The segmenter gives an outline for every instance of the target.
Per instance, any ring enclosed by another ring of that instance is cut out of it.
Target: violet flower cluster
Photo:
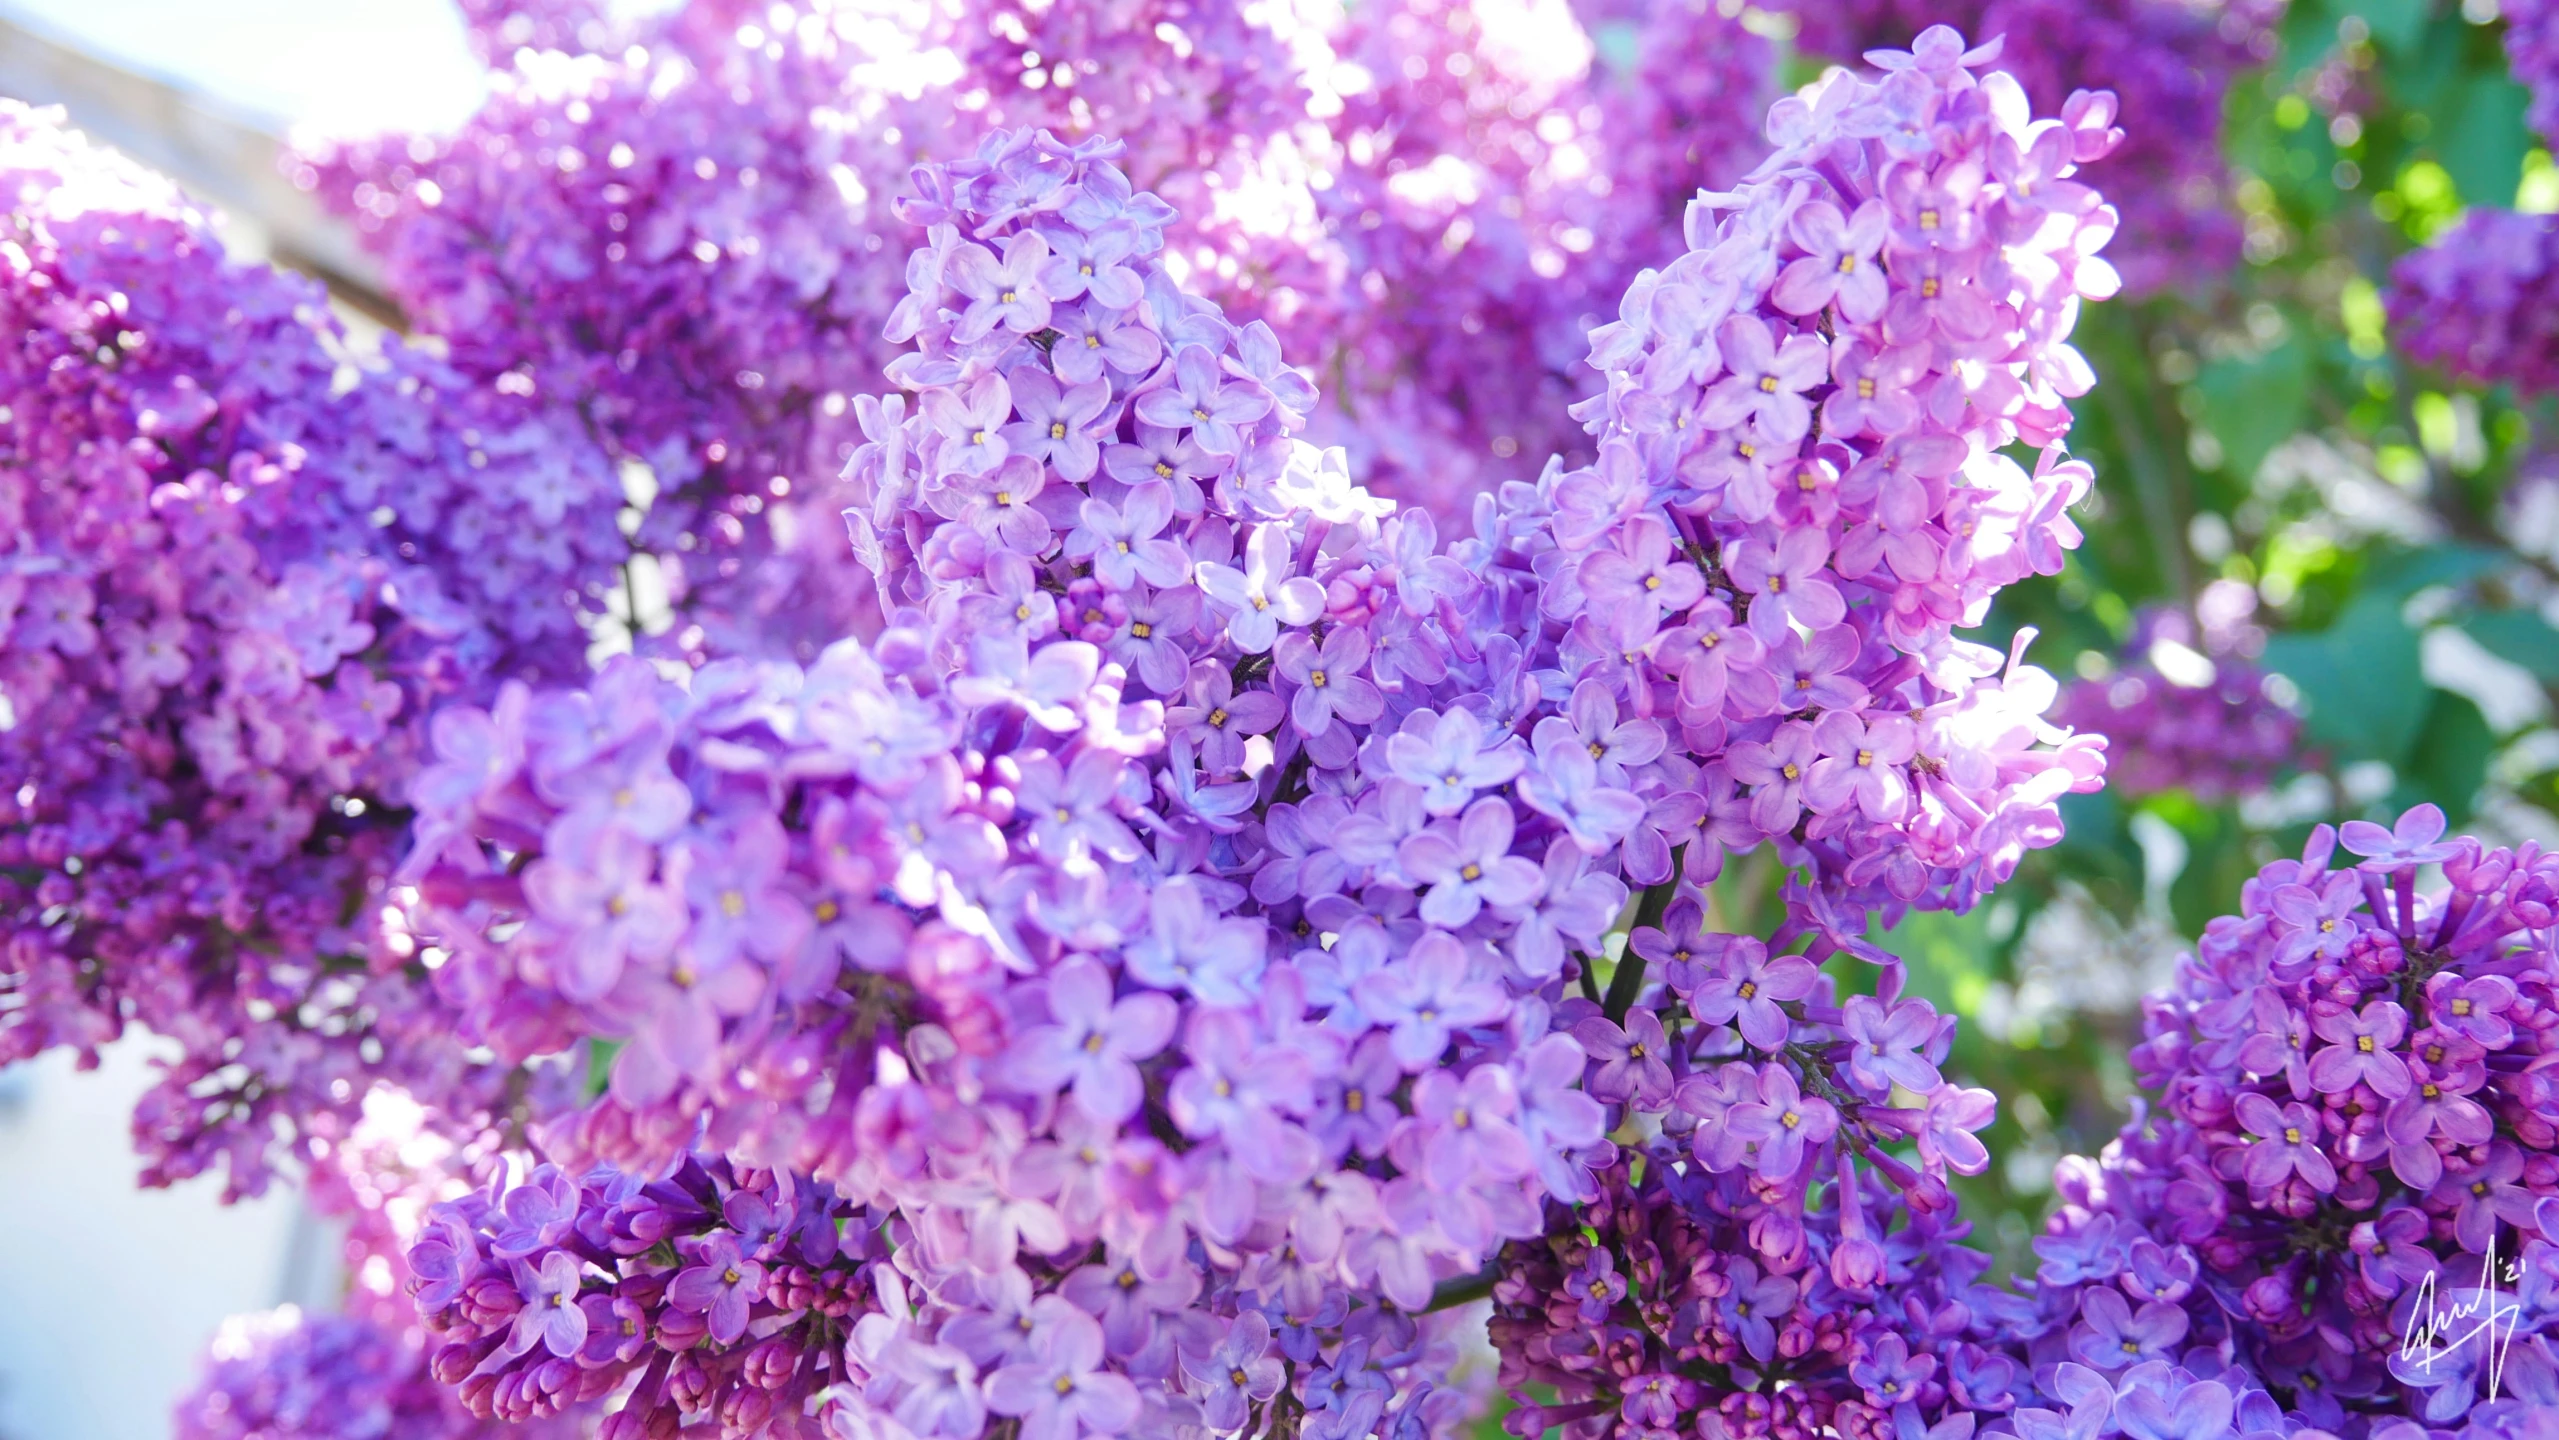
[[[2411,357],[2460,378],[2484,384],[2504,384],[2527,396],[2559,389],[2559,274],[2559,218],[2474,208],[2429,246],[2402,257],[2394,266],[2385,299],[2395,343]]]
[[[572,676],[582,669],[580,615],[594,611],[625,544],[611,522],[612,475],[562,415],[469,382],[425,355],[394,345],[376,359],[351,351],[315,286],[226,260],[207,223],[167,185],[61,131],[59,114],[0,108],[0,182],[11,198],[0,288],[12,338],[0,365],[0,827],[0,1064],[62,1045],[89,1054],[136,1022],[177,1042],[181,1052],[135,1116],[149,1183],[223,1168],[231,1193],[257,1191],[284,1149],[343,1129],[376,1079],[411,1084],[468,1116],[497,1081],[452,1052],[405,941],[385,928],[382,880],[407,830],[403,804],[435,704],[492,694],[495,674]]]
[[[848,395],[873,387],[887,355],[876,331],[896,298],[898,250],[879,233],[891,223],[880,197],[906,165],[908,116],[884,88],[849,89],[862,50],[821,18],[767,35],[737,5],[691,4],[620,40],[604,21],[511,2],[482,9],[482,34],[511,38],[483,109],[455,134],[307,144],[292,178],[345,211],[382,258],[388,288],[414,327],[445,339],[454,366],[479,382],[572,408],[612,463],[642,479],[633,541],[665,595],[668,617],[644,615],[636,598],[619,607],[643,648],[694,663],[716,652],[813,656],[825,642],[875,618],[862,609],[828,491],[853,437]]]
[[[2504,25],[2503,42],[2513,77],[2532,93],[2526,121],[2533,132],[2545,138],[2559,133],[2559,9],[2541,0],[2503,0],[2498,13]]]
[[[1333,63],[1311,70],[1317,109],[1341,112],[1295,140],[1308,172],[1288,208],[1302,218],[1273,243],[1229,231],[1244,285],[1210,291],[1238,314],[1260,313],[1327,384],[1308,422],[1311,439],[1344,447],[1371,490],[1463,520],[1474,495],[1532,475],[1550,453],[1586,463],[1591,446],[1567,408],[1598,388],[1585,340],[1640,268],[1679,248],[1681,218],[1693,194],[1737,181],[1764,153],[1757,122],[1774,96],[1769,48],[1707,0],[1595,0],[1575,7],[1405,4],[1351,7],[1345,27],[1327,37]]]
[[[513,1422],[548,1420],[611,1394],[625,1399],[602,1433],[614,1437],[673,1434],[682,1418],[714,1420],[720,1434],[817,1434],[804,1416],[820,1392],[844,1379],[848,1346],[894,1322],[882,1309],[898,1288],[887,1260],[896,1238],[822,1186],[689,1160],[653,1182],[605,1169],[576,1182],[549,1165],[440,1206],[409,1252],[415,1304],[433,1339],[428,1368],[472,1414]]]
[[[2120,662],[2109,673],[2076,681],[2064,689],[2055,716],[2057,724],[2109,738],[2108,789],[2130,800],[2179,789],[2211,804],[2265,791],[2285,773],[2304,766],[2301,717],[2268,693],[2269,676],[2229,641],[2244,636],[2263,640],[2253,625],[2201,636],[2185,612],[2170,610],[2145,614],[2135,626]],[[2161,640],[2182,648],[2185,660],[2172,679],[2151,656]]]
[[[1996,590],[2031,573],[2054,574],[2080,534],[2066,512],[2091,483],[2086,465],[2063,458],[2069,403],[2092,379],[2065,339],[2082,297],[2112,294],[2116,277],[2096,256],[2113,213],[2068,175],[2113,144],[2111,96],[2075,95],[2062,120],[2031,123],[2020,90],[1939,26],[1912,52],[1878,52],[1891,69],[1879,84],[1837,72],[1771,111],[1776,152],[1738,192],[1701,197],[1689,214],[1690,252],[1630,286],[1618,320],[1594,332],[1591,363],[1609,376],[1607,393],[1577,409],[1600,441],[1596,464],[1547,477],[1546,522],[1578,585],[1544,597],[1543,613],[1573,626],[1568,642],[1664,694],[1656,705],[1701,761],[1707,825],[1724,825],[1726,784],[1750,838],[1793,836],[1825,874],[1877,905],[1940,896],[1964,906],[2007,877],[2019,853],[2057,838],[2057,797],[2099,784],[2102,742],[2043,727],[2051,680],[1969,645],[1951,631],[1979,620]],[[2045,447],[2031,475],[1998,451],[2019,442]]]
[[[2553,284],[2554,260],[2559,258],[2559,219],[2477,206],[2429,244],[2396,262],[2385,297],[2395,343],[2412,357],[2464,381],[2508,385],[2527,397],[2559,390],[2559,285]],[[2528,119],[2533,131],[2547,138],[2559,124],[2559,12],[2537,0],[2519,0],[2502,8],[2511,73],[2533,94]]]
[[[844,1373],[793,1360],[770,1410],[641,1378],[622,1405],[751,1434],[820,1406],[862,1434],[973,1434],[988,1411],[1058,1435],[1264,1419],[1337,1436],[1454,1418],[1427,1310],[1613,1163],[1589,1056],[1626,1060],[1593,1025],[1608,932],[1643,886],[1672,985],[1698,1017],[1698,1054],[1733,1057],[1775,1130],[1725,1160],[1798,1197],[1850,1151],[1934,1205],[1989,1112],[1979,1091],[1894,1109],[1863,1068],[1842,1130],[1798,1131],[1793,1085],[1829,1086],[1838,1062],[1790,1049],[1801,957],[1725,974],[1679,963],[1701,921],[1673,892],[1765,841],[1808,872],[1791,941],[1851,948],[1870,905],[1969,904],[2055,829],[2054,800],[2097,781],[2103,751],[2041,725],[2050,679],[1950,635],[2010,579],[2057,568],[2087,471],[2050,451],[2031,477],[1994,447],[2059,438],[2080,372],[2064,341],[2080,289],[2103,294],[2106,211],[2066,176],[2110,134],[2028,121],[2021,97],[1942,31],[1874,83],[1842,75],[1776,111],[1777,160],[1690,215],[1697,248],[1639,283],[1599,341],[1598,462],[1479,500],[1476,532],[1443,552],[1427,512],[1393,513],[1292,433],[1317,399],[1270,332],[1181,291],[1162,259],[1171,207],[1129,185],[1108,144],[999,132],[971,162],[921,168],[903,211],[927,230],[890,323],[896,395],[862,398],[847,520],[888,626],[813,663],[722,661],[678,684],[627,658],[582,693],[509,688],[491,708],[445,711],[421,797],[413,918],[469,1036],[514,1062],[584,1050],[602,1093],[535,1126],[555,1160],[766,1173],[900,1226],[896,1346]],[[569,1346],[494,1341],[500,1291],[558,1310],[599,1276],[521,1267],[487,1278],[489,1316],[448,1318],[475,1411],[546,1413],[619,1386],[569,1372]],[[1903,1005],[1858,1031],[1897,1058],[1931,1042],[1935,1019]],[[672,1286],[648,1327],[713,1303]],[[1622,1020],[1645,967],[1610,974]]]
[[[2023,1331],[2037,1366],[2078,1367],[2123,1388],[2151,1375],[2149,1415],[2200,1408],[2226,1420],[2257,1403],[2327,1435],[2389,1439],[2546,1435],[2559,1395],[2559,1091],[2552,1066],[2559,1011],[2552,927],[2559,914],[2559,863],[2530,844],[2513,850],[2446,836],[2442,812],[2423,804],[2388,829],[2364,821],[2316,828],[2302,858],[2269,864],[2244,888],[2242,913],[2214,920],[2168,992],[2148,1001],[2135,1072],[2156,1099],[2097,1160],[2066,1160],[2057,1177],[2065,1203],[2040,1240],[2040,1317]],[[2194,1428],[2141,1432],[2126,1398],[2080,1433],[2204,1433]]]
[[[1600,1172],[1577,1206],[1553,1205],[1545,1234],[1503,1251],[1492,1330],[1515,1401],[1512,1433],[1531,1437],[1556,1424],[1576,1436],[1813,1436],[1932,1432],[1961,1416],[1990,1419],[2036,1393],[2007,1343],[2031,1306],[1976,1283],[1989,1257],[1965,1246],[1946,1178],[1986,1169],[1989,1154],[1974,1134],[1993,1119],[1993,1095],[1949,1082],[1941,1070],[1956,1022],[1903,991],[1901,962],[1839,929],[1799,893],[1794,920],[1769,941],[1710,932],[1693,897],[1631,933],[1625,1008],[1571,1000],[1558,1010],[1593,1061],[1584,1089],[1611,1105],[1612,1131],[1638,1117],[1660,1136]],[[1841,952],[1881,967],[1874,991],[1841,998],[1816,962]],[[1812,938],[1803,955],[1786,953],[1798,935]],[[1521,1387],[1552,1386],[1548,1402]]]
[[[881,386],[878,324],[896,298],[904,249],[884,206],[915,158],[955,158],[990,124],[1125,136],[1133,181],[1178,205],[1169,247],[1192,289],[1266,321],[1328,384],[1308,423],[1383,487],[1462,519],[1471,495],[1584,443],[1564,407],[1590,390],[1581,339],[1640,263],[1675,245],[1680,208],[1700,183],[1729,183],[1756,158],[1755,122],[1768,97],[1768,49],[1713,6],[1682,0],[1599,8],[1586,35],[1560,3],[1538,7],[1390,4],[1322,18],[1230,1],[1022,7],[815,3],[780,11],[698,0],[662,20],[617,30],[576,7],[484,5],[481,32],[503,59],[494,99],[461,134],[311,146],[296,176],[349,213],[383,253],[393,294],[423,328],[448,337],[465,372],[578,406],[612,454],[651,475],[657,498],[639,535],[679,617],[651,648],[690,659],[762,651],[808,661],[827,640],[878,618],[850,610],[833,480],[855,432],[846,398]]]
[[[2112,256],[2130,293],[2143,296],[2224,272],[2239,259],[2242,233],[2220,149],[2194,127],[2216,124],[2233,79],[2274,53],[2273,25],[2283,13],[2282,0],[1977,0],[1952,5],[1918,0],[1806,0],[1784,6],[1799,20],[1798,42],[1806,51],[1845,60],[1876,46],[1905,45],[1926,25],[1947,22],[1971,34],[2002,37],[1999,65],[2014,75],[2038,107],[2059,107],[2074,88],[2101,83],[2117,95],[2126,115],[2192,117],[2188,125],[2143,125],[2089,174],[2122,214],[2122,232]]]
[[[288,1305],[275,1311],[232,1318],[216,1336],[198,1384],[176,1404],[172,1434],[179,1440],[494,1440],[501,1436],[569,1435],[565,1425],[510,1426],[474,1419],[428,1371],[423,1353],[365,1319],[307,1315]]]

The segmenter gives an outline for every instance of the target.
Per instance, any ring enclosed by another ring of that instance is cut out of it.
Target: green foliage
[[[2537,612],[2530,610],[2491,610],[2472,614],[2463,623],[2463,629],[2491,653],[2523,667],[2543,680],[2559,680],[2559,634]]]
[[[2254,475],[2273,448],[2297,433],[2307,415],[2311,399],[2312,359],[2306,344],[2288,338],[2260,355],[2227,357],[2207,365],[2198,380],[2203,424],[2218,442],[2221,457],[2216,467],[2238,476]]]
[[[2330,626],[2318,632],[2276,635],[2266,646],[2265,663],[2294,680],[2307,704],[2307,729],[2312,737],[2345,753],[2396,764],[2404,760],[2427,716],[2430,692],[2422,676],[2419,642],[2388,592],[2356,594]]]

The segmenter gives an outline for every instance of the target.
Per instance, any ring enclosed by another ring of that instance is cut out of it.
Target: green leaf
[[[2465,822],[2482,784],[2495,739],[2483,715],[2469,698],[2437,690],[2426,721],[2392,798],[2392,809],[2398,810],[2429,800],[2441,806],[2454,826]]]
[[[2521,666],[2542,679],[2559,679],[2559,633],[2532,610],[2507,610],[2476,613],[2462,622],[2460,627],[2492,654]]]
[[[2254,360],[2224,359],[2205,366],[2197,382],[2203,397],[2202,421],[2221,445],[2228,474],[2242,480],[2253,478],[2267,453],[2301,429],[2310,393],[2311,371],[2309,351],[2297,340],[2289,340]]]
[[[2395,549],[2374,556],[2367,563],[2363,576],[2364,593],[2389,597],[2394,604],[2419,591],[2437,585],[2462,585],[2513,563],[2512,554],[2490,547],[2470,544],[2450,543],[2407,549]]]
[[[2265,664],[2295,681],[2309,707],[2305,728],[2313,740],[2333,748],[2342,762],[2377,759],[2399,766],[2425,723],[2432,693],[2422,675],[2418,637],[2401,619],[2397,600],[2390,595],[2365,593],[2350,601],[2330,628],[2318,633],[2277,635],[2268,641]]]
[[[2463,204],[2508,207],[2515,202],[2524,160],[2534,141],[2523,120],[2530,96],[2523,87],[2504,77],[2471,76],[2460,88],[2454,112],[2448,119],[2436,148],[2439,161],[2453,178]]]
[[[2432,7],[2432,0],[2348,0],[2340,8],[2343,12],[2364,19],[2377,43],[2394,50],[2407,51],[2423,38]]]
[[[590,1101],[604,1094],[609,1085],[611,1066],[625,1042],[599,1037],[590,1037],[587,1042],[588,1047],[586,1073],[584,1077],[586,1096]]]

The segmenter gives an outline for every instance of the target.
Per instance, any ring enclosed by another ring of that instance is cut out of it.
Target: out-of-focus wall
[[[206,1177],[166,1190],[140,1190],[127,1127],[134,1103],[156,1078],[149,1039],[129,1038],[108,1048],[97,1071],[79,1072],[72,1057],[58,1052],[0,1072],[0,1436],[8,1440],[165,1440],[172,1402],[192,1383],[198,1359],[221,1318],[286,1302],[330,1308],[339,1284],[333,1248],[290,1188],[225,1207],[218,1179]]]

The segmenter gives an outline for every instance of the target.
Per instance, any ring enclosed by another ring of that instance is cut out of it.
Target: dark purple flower
[[[516,1284],[524,1305],[516,1313],[505,1347],[508,1354],[520,1356],[538,1344],[555,1356],[574,1357],[585,1344],[588,1331],[587,1317],[579,1302],[582,1285],[581,1267],[575,1256],[557,1249],[543,1255],[538,1265],[519,1260],[514,1265]]]
[[[1775,1052],[1785,1044],[1792,1024],[1781,1004],[1810,996],[1819,980],[1819,971],[1801,956],[1769,955],[1765,946],[1753,937],[1736,937],[1706,962],[1708,968],[1689,995],[1691,1012],[1707,1025],[1735,1024],[1745,1041],[1764,1051]]]
[[[751,1306],[763,1291],[764,1266],[742,1256],[735,1236],[717,1232],[696,1244],[691,1251],[692,1264],[679,1272],[668,1286],[667,1299],[682,1311],[706,1317],[710,1335],[722,1345],[733,1345],[745,1334]]]
[[[2151,1360],[2174,1359],[2176,1344],[2186,1336],[2190,1322],[2185,1312],[2175,1305],[2157,1301],[2145,1302],[2137,1314],[2117,1290],[2100,1288],[2083,1292],[2079,1321],[2070,1332],[2071,1353],[2083,1363],[2101,1371],[2112,1371]]]
[[[2263,1095],[2248,1091],[2238,1098],[2234,1111],[2241,1124],[2259,1139],[2246,1150],[2244,1171],[2250,1186],[2268,1191],[2295,1173],[2322,1194],[2334,1190],[2338,1181],[2335,1169],[2320,1147],[2321,1128],[2318,1112],[2303,1104],[2278,1105]]]
[[[1422,807],[1433,815],[1453,815],[1464,809],[1479,790],[1504,783],[1520,773],[1528,758],[1515,737],[1505,736],[1499,744],[1487,749],[1482,721],[1464,707],[1451,707],[1418,728],[1409,721],[1387,740],[1386,758],[1394,774],[1422,788]]]
[[[1486,904],[1516,908],[1534,901],[1542,885],[1542,872],[1532,860],[1510,854],[1516,823],[1508,803],[1489,795],[1470,804],[1453,827],[1445,821],[1403,842],[1397,853],[1398,861],[1417,883],[1430,887],[1419,912],[1424,920],[1448,930],[1459,930],[1472,921]]]
[[[1781,1275],[1763,1275],[1751,1259],[1736,1257],[1728,1263],[1726,1278],[1728,1287],[1716,1305],[1727,1326],[1741,1339],[1746,1353],[1763,1362],[1773,1358],[1776,1338],[1775,1323],[1796,1311],[1800,1293],[1798,1283]]]
[[[1771,1062],[1760,1069],[1756,1101],[1735,1106],[1728,1121],[1735,1134],[1758,1145],[1757,1171],[1769,1181],[1785,1181],[1802,1170],[1808,1151],[1824,1145],[1838,1129],[1839,1113],[1828,1102],[1801,1094],[1795,1075],[1781,1064]]]
[[[1053,1308],[1040,1308],[1027,1354],[1015,1362],[994,1371],[986,1381],[987,1406],[996,1413],[1020,1419],[1022,1440],[1075,1440],[1082,1434],[1122,1435],[1138,1420],[1141,1405],[1137,1390],[1127,1378],[1103,1368],[1104,1340],[1100,1326],[1087,1314],[1059,1301]]]
[[[1006,1057],[1007,1072],[1016,1083],[1047,1094],[1071,1083],[1075,1102],[1096,1120],[1117,1124],[1134,1115],[1143,1097],[1143,1084],[1135,1063],[1156,1055],[1171,1039],[1179,1019],[1177,1006],[1161,993],[1139,992],[1113,1002],[1109,974],[1091,961],[1079,959],[1060,967],[1048,978],[1047,1006],[1054,1023],[1024,1032]]]
[[[1894,1085],[1923,1096],[1942,1084],[1938,1070],[1925,1053],[1938,1035],[1940,1018],[1927,1002],[1908,998],[1889,1004],[1870,996],[1854,996],[1843,1006],[1841,1030],[1851,1043],[1848,1072],[1875,1095],[1886,1095]]]
[[[1437,932],[1424,936],[1402,960],[1358,982],[1353,991],[1362,1009],[1378,1023],[1391,1027],[1393,1053],[1408,1072],[1419,1072],[1437,1063],[1455,1031],[1495,1022],[1510,1008],[1496,987],[1470,976],[1466,948],[1453,937]]]
[[[2387,1101],[2405,1095],[2410,1084],[2406,1065],[2394,1051],[2406,1031],[2407,1013],[2393,1001],[2375,1000],[2356,1013],[2339,1007],[2314,1010],[2313,1028],[2330,1043],[2312,1056],[2307,1073],[2311,1082],[2321,1093],[2334,1094],[2363,1084]]]
[[[2513,983],[2501,975],[2466,977],[2447,972],[2430,977],[2426,987],[2426,1013],[2433,1026],[2463,1036],[2491,1049],[2505,1047],[2514,1037],[2514,1027],[2506,1015],[2518,996]]]
[[[1276,671],[1297,686],[1291,701],[1291,717],[1301,732],[1312,736],[1325,733],[1336,717],[1355,724],[1370,724],[1384,712],[1384,696],[1361,672],[1369,659],[1368,633],[1359,626],[1339,626],[1327,634],[1320,646],[1305,634],[1293,631],[1279,637],[1274,654]]]
[[[2405,811],[2390,831],[2368,821],[2349,821],[2339,828],[2338,841],[2347,850],[2365,859],[2359,868],[2370,871],[2386,871],[2441,862],[2457,854],[2457,845],[2439,843],[2448,822],[2442,810],[2429,802]]]
[[[1209,1425],[1222,1431],[1241,1427],[1253,1405],[1270,1400],[1284,1381],[1283,1361],[1271,1354],[1271,1330],[1266,1316],[1249,1308],[1237,1316],[1219,1343],[1202,1351],[1182,1348],[1180,1362]]]
[[[1573,1033],[1595,1064],[1587,1086],[1593,1095],[1608,1102],[1633,1102],[1646,1109],[1658,1109],[1668,1102],[1674,1080],[1668,1062],[1671,1049],[1658,1017],[1650,1009],[1631,1009],[1623,1027],[1599,1015],[1577,1023]]]

